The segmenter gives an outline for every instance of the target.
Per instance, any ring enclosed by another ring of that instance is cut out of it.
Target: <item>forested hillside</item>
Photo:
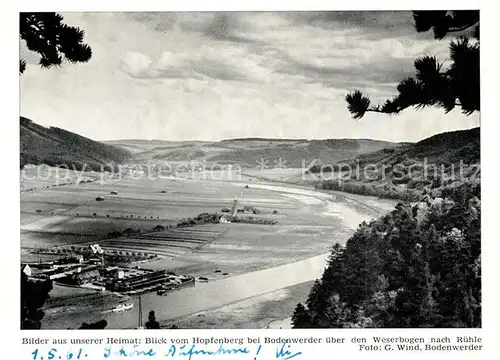
[[[25,164],[45,164],[53,166],[65,166],[71,169],[82,170],[91,170],[100,171],[104,165],[112,163],[122,163],[131,157],[131,153],[121,148],[98,142],[59,128],[54,127],[46,128],[41,126],[26,118],[20,117],[20,165],[22,169]]]
[[[481,327],[481,236],[480,228],[481,206],[479,185],[464,184],[456,188],[443,191],[443,197],[414,204],[399,204],[391,213],[369,223],[362,223],[343,248],[337,244],[333,247],[327,267],[321,279],[315,283],[305,304],[298,305],[293,316],[294,328],[411,327]]]
[[[428,194],[433,197],[441,196],[442,190],[462,185],[465,182],[479,183],[481,173],[480,168],[480,128],[474,128],[469,130],[462,130],[439,134],[423,140],[414,144],[406,144],[399,147],[377,151],[339,162],[332,166],[315,166],[309,169],[310,173],[320,175],[318,187],[324,189],[337,190],[360,194],[411,201],[421,200],[422,196]]]

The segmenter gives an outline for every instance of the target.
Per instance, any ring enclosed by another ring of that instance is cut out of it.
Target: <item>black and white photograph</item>
[[[480,69],[480,11],[444,10],[348,11],[35,12],[19,12],[20,290],[21,330],[148,329],[482,328],[481,265]]]

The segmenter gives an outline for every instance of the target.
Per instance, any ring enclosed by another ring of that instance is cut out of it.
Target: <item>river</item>
[[[145,319],[149,311],[154,309],[157,319],[166,320],[186,316],[197,312],[219,307],[283,288],[319,278],[325,269],[328,253],[300,261],[236,276],[204,283],[198,283],[194,286],[171,292],[166,296],[159,296],[154,293],[143,294],[141,298],[143,313]],[[110,313],[106,319],[108,323],[108,328],[135,328],[138,323],[139,301],[136,297],[133,301],[135,306],[132,310],[122,313]]]

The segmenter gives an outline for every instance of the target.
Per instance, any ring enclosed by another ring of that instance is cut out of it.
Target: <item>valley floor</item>
[[[182,328],[263,328],[273,322],[290,316],[296,304],[306,298],[312,281],[320,276],[325,264],[324,256],[311,267],[304,261],[327,253],[335,242],[344,243],[361,221],[377,217],[394,206],[395,202],[331,192],[322,192],[302,187],[240,177],[239,179],[128,179],[41,188],[21,194],[21,237],[22,257],[29,259],[29,249],[42,246],[66,246],[76,243],[97,242],[118,250],[123,243],[108,243],[102,241],[109,232],[130,227],[146,232],[158,225],[168,225],[204,212],[213,213],[230,206],[234,198],[238,197],[241,205],[257,207],[262,212],[256,216],[278,220],[278,225],[226,224],[204,225],[196,228],[215,230],[219,235],[199,248],[175,247],[166,242],[151,247],[139,239],[126,241],[135,247],[133,251],[151,251],[161,255],[161,259],[139,266],[150,268],[159,268],[194,276],[208,276],[211,281],[161,297],[154,294],[145,294],[142,300],[144,315],[150,310],[155,310],[158,319],[163,325],[176,324]],[[46,305],[43,327],[49,329],[77,328],[81,323],[106,318],[110,328],[133,328],[137,321],[137,307],[127,313],[106,315],[102,313],[121,300],[110,294],[75,294],[70,291],[58,289],[51,293],[51,298]],[[95,202],[96,196],[103,196],[105,201]],[[262,272],[268,269],[276,272]],[[137,297],[133,301],[137,305]]]

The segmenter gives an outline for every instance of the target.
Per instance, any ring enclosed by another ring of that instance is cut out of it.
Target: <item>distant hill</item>
[[[406,144],[388,149],[384,149],[343,160],[331,166],[319,165],[311,167],[308,172],[312,175],[321,175],[320,179],[327,180],[320,184],[321,188],[339,190],[367,195],[371,195],[408,200],[414,200],[421,198],[422,194],[433,194],[437,196],[445,188],[457,186],[465,182],[479,182],[480,176],[480,127],[471,129],[442,133],[428,138],[414,144]]]
[[[46,128],[35,123],[31,120],[20,116],[20,156],[21,168],[26,164],[45,164],[53,166],[61,165],[80,170],[82,169],[99,171],[103,165],[114,163],[121,163],[131,158],[132,155],[130,151],[114,146],[98,142],[59,128],[55,127]]]
[[[177,142],[153,140],[128,140],[110,141],[106,143],[121,147],[134,153],[136,160],[147,160],[173,162],[200,162],[224,164],[237,164],[244,168],[254,168],[262,161],[268,161],[271,166],[280,161],[288,168],[302,168],[304,161],[306,166],[315,160],[324,163],[333,163],[349,157],[354,157],[370,152],[397,147],[403,144],[397,143],[366,139],[333,139],[321,140],[287,139],[244,138],[224,140],[217,142],[195,141],[183,141]]]

